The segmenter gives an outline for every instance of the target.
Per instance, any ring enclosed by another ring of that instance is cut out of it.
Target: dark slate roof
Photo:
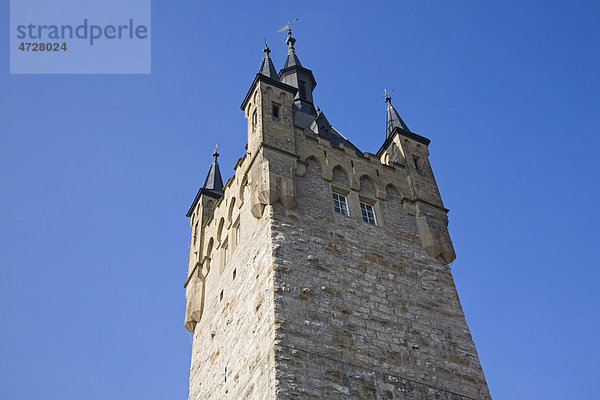
[[[396,110],[393,106],[391,102],[391,98],[387,96],[386,100],[387,104],[386,131],[386,138],[389,138],[392,134],[393,131],[396,127],[408,132],[411,132],[407,126],[401,118]]]
[[[270,50],[267,46],[264,50],[265,54],[262,61],[260,68],[259,73],[273,79],[277,80],[278,76],[276,70],[272,61],[269,55],[270,51]]]
[[[295,125],[304,129],[304,134],[313,137],[323,137],[328,139],[333,146],[340,147],[342,143],[349,147],[355,149],[356,155],[364,155],[361,151],[331,125],[321,110],[317,107],[317,115],[312,115],[302,111],[298,105],[294,103],[293,110],[293,115],[294,125]]]
[[[412,139],[427,146],[430,144],[430,139],[412,132],[409,129],[391,103],[391,99],[388,95],[385,99],[387,105],[386,128],[386,139],[376,154],[377,156],[381,156],[386,149],[390,146],[396,134]]]
[[[292,47],[288,49],[288,55],[285,62],[284,69],[296,66],[302,66],[297,55],[296,56],[295,49]]]
[[[285,43],[289,46],[288,51],[288,55],[284,66],[284,70],[286,68],[297,66],[301,67],[302,66],[295,52],[294,45],[296,40],[291,36],[291,29],[288,33],[288,37]]]
[[[312,123],[310,127],[316,134],[327,137],[330,137],[331,133],[332,126],[327,119],[324,114],[321,110],[317,108],[317,117]]]
[[[187,217],[191,216],[201,196],[204,195],[218,199],[223,196],[223,183],[220,171],[220,168],[217,159],[219,155],[215,149],[213,156],[214,158],[209,170],[208,174],[203,185],[199,190],[186,215]]]
[[[223,194],[223,183],[220,171],[220,168],[217,159],[219,155],[216,151],[212,154],[214,158],[202,188],[208,191],[214,192],[221,195]]]

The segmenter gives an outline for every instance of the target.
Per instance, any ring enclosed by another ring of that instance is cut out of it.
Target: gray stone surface
[[[428,159],[428,146],[401,135],[392,136],[378,155],[357,153],[353,147],[342,144],[334,147],[328,137],[306,136],[304,126],[296,126],[293,116],[293,93],[258,80],[243,109],[248,120],[248,152],[236,164],[234,177],[226,182],[223,197],[217,201],[202,195],[191,214],[192,236],[186,290],[186,328],[193,332],[193,343],[189,399],[490,399],[489,392],[448,265],[455,257],[448,231],[446,213]],[[333,211],[332,191],[347,197],[350,216],[344,216]],[[362,221],[360,202],[372,204],[378,225]],[[280,105],[278,118],[272,116],[272,103]]]

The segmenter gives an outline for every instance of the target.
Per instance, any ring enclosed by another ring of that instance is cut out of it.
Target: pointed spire
[[[214,158],[205,181],[203,187],[202,185],[202,190],[211,192],[217,195],[223,195],[223,183],[218,162],[217,159],[219,155],[217,151],[218,144],[217,144],[213,153]]]
[[[389,138],[395,128],[399,128],[405,131],[410,132],[409,128],[407,126],[401,118],[391,102],[391,98],[389,95],[392,91],[385,91],[384,95],[387,105],[386,128],[386,138]]]
[[[264,51],[265,55],[263,58],[259,72],[261,74],[273,79],[278,80],[278,75],[275,68],[273,63],[269,55],[271,51],[268,46],[265,38],[265,47]]]
[[[288,55],[283,69],[295,66],[302,66],[295,52],[294,46],[296,39],[292,37],[291,25],[288,29],[288,36],[285,43],[288,45]]]
[[[283,83],[299,89],[295,95],[294,100],[294,106],[304,113],[316,117],[316,112],[313,103],[313,92],[317,84],[315,79],[311,70],[303,67],[299,60],[294,47],[296,40],[292,35],[291,24],[294,22],[290,23],[278,31],[283,32],[287,29],[287,38],[285,43],[288,45],[288,55],[286,59],[284,67],[279,73],[279,80]]]

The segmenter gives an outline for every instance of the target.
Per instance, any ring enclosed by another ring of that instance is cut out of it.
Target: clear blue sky
[[[393,102],[410,129],[431,139],[431,160],[450,218],[450,229],[458,257],[451,269],[494,399],[598,399],[599,317],[599,226],[600,27],[600,3],[591,1],[480,1],[304,2],[153,2],[151,76],[103,75],[92,76],[8,75],[8,1],[0,9],[0,287],[0,398],[9,400],[186,399],[191,343],[183,324],[189,229],[185,213],[208,169],[215,141],[220,142],[222,173],[229,178],[246,142],[245,120],[239,106],[259,66],[266,35],[278,69],[285,58],[284,35],[275,33],[290,18],[301,18],[294,32],[298,55],[305,66],[312,69],[318,83],[314,98],[333,125],[364,151],[376,152],[385,137],[385,104],[380,96],[384,88],[394,88]]]

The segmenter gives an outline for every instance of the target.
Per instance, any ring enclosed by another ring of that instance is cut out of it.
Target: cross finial
[[[267,57],[268,57],[271,51],[268,46],[266,38],[264,38],[265,45],[265,49],[263,50]]]
[[[389,96],[393,91],[394,90],[390,90],[384,89],[384,94],[380,96],[383,97],[384,97],[386,103],[391,103],[391,96]]]
[[[215,146],[215,150],[214,150],[213,154],[212,154],[215,159],[218,157],[219,157],[219,153],[217,152],[218,146],[221,144],[217,143]]]

